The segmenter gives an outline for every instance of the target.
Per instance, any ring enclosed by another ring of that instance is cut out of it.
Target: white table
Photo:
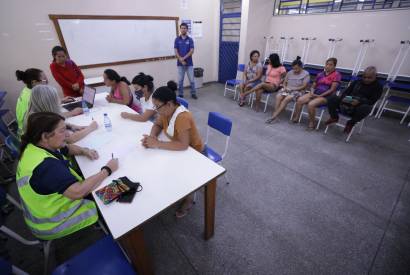
[[[87,125],[94,119],[99,125],[98,129],[76,144],[95,149],[99,152],[99,159],[93,161],[81,156],[76,158],[84,177],[88,177],[99,171],[111,157],[112,152],[115,158],[119,158],[119,169],[101,183],[97,189],[109,184],[112,180],[126,175],[130,180],[140,182],[143,187],[141,192],[137,192],[131,204],[115,202],[105,206],[93,191],[93,196],[100,211],[113,237],[121,243],[139,273],[152,273],[152,269],[143,240],[142,224],[194,191],[205,186],[205,239],[212,238],[214,231],[215,197],[216,187],[216,179],[225,172],[225,169],[191,148],[187,150],[178,152],[156,149],[147,149],[142,146],[140,141],[143,134],[149,134],[153,123],[149,122],[142,123],[123,119],[119,116],[122,111],[134,112],[129,108],[123,105],[106,102],[105,98],[106,94],[97,94],[93,108],[88,116],[82,115],[71,118],[66,121],[79,125]],[[103,113],[108,114],[112,122],[112,132],[106,132],[103,123]]]

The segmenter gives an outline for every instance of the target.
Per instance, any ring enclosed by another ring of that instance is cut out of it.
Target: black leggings
[[[360,121],[364,118],[369,115],[372,109],[372,106],[367,104],[360,104],[354,108],[353,114],[351,116],[351,123],[355,124],[356,123]],[[334,95],[327,97],[327,104],[329,113],[332,118],[336,119],[338,118],[338,114],[339,108],[341,102],[341,98],[335,95]]]

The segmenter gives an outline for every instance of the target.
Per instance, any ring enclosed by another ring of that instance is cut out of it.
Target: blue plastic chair
[[[15,136],[10,134],[5,140],[5,144],[6,146],[9,150],[11,154],[14,159],[17,159],[20,153],[20,142]]]
[[[127,260],[120,248],[114,241],[111,236],[107,236],[94,244],[56,268],[52,273],[54,275],[75,275],[79,274],[96,275],[107,275],[116,274],[127,275],[136,274],[129,262]]]
[[[183,105],[187,110],[189,105],[188,101],[183,98],[179,97],[177,97],[177,102],[181,105]]]
[[[221,114],[217,112],[210,112],[208,118],[208,124],[205,145],[205,153],[207,157],[217,163],[221,164],[227,153],[232,127],[232,121],[228,118]],[[224,152],[220,154],[210,147],[208,144],[209,133],[211,128],[215,129],[226,137]],[[228,184],[229,182],[225,173],[226,180]]]
[[[236,78],[234,79],[227,80],[225,84],[224,95],[225,97],[227,92],[231,92],[234,93],[234,101],[236,98],[236,93],[237,95],[239,85],[242,83],[242,78],[245,68],[245,64],[238,64],[237,73]],[[240,79],[237,78],[239,77]],[[239,99],[239,94],[238,97]]]
[[[0,134],[2,134],[4,138],[5,138],[10,135],[10,132],[6,124],[3,119],[3,117],[10,111],[7,109],[1,109],[0,112]]]
[[[0,91],[0,101],[2,101],[5,97],[7,94],[7,92],[5,91]]]

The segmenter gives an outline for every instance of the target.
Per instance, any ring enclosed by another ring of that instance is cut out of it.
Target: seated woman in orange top
[[[67,97],[77,97],[82,96],[84,88],[84,77],[79,67],[71,60],[67,58],[67,51],[63,47],[59,46],[55,46],[52,50],[53,61],[50,65],[50,69],[54,78],[59,84],[62,88],[64,96]]]
[[[152,127],[150,135],[144,135],[142,140],[142,145],[147,148],[154,148],[177,151],[185,150],[190,146],[199,152],[203,153],[205,147],[200,136],[192,115],[184,106],[178,104],[176,98],[176,93],[166,86],[164,86],[157,89],[152,96],[153,105],[159,116]],[[181,218],[188,213],[193,204],[193,195],[188,195],[183,201],[176,212],[176,217]],[[158,137],[162,130],[171,141],[162,141],[158,140]]]

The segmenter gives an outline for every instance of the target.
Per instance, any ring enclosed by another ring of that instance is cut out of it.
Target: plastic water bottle
[[[84,112],[85,116],[89,116],[90,112],[90,111],[86,102],[84,101],[86,100],[82,100],[82,106],[83,114]]]
[[[107,132],[111,132],[112,130],[112,126],[111,121],[107,114],[108,113],[104,113],[104,125]]]

